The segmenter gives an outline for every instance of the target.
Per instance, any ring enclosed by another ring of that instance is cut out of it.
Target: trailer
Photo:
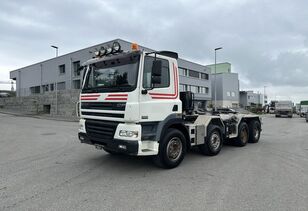
[[[212,156],[216,155],[220,152],[225,141],[232,141],[235,145],[243,147],[249,142],[254,143],[259,141],[261,133],[261,119],[258,115],[248,114],[242,114],[234,112],[228,113],[221,113],[215,110],[209,114],[200,114],[194,110],[194,94],[188,91],[184,92],[179,92],[178,54],[170,51],[160,51],[148,52],[139,50],[137,43],[132,45],[132,50],[128,52],[122,52],[120,44],[116,42],[111,46],[103,46],[95,53],[96,57],[86,62],[82,66],[85,72],[80,98],[77,108],[80,119],[78,136],[81,143],[92,145],[98,149],[102,149],[111,154],[124,154],[136,156],[151,156],[155,164],[164,168],[174,168],[180,164],[189,150],[197,146],[202,154]]]

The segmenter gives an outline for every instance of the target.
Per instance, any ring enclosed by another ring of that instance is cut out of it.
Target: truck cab
[[[138,49],[138,45],[133,44],[131,52],[122,52],[119,43],[114,43],[110,49],[102,47],[100,51],[96,52],[96,57],[83,64],[85,72],[78,108],[78,113],[80,117],[79,138],[82,143],[93,145],[112,154],[120,153],[139,156],[153,156],[154,162],[160,166],[167,168],[176,167],[182,161],[187,150],[193,146],[198,145],[204,154],[215,155],[219,153],[224,138],[238,138],[243,146],[249,141],[255,142],[259,140],[261,129],[261,122],[258,116],[226,114],[222,117],[218,115],[196,115],[193,110],[193,94],[189,92],[179,93],[179,81],[177,61],[178,57],[177,53],[166,51],[145,52]]]

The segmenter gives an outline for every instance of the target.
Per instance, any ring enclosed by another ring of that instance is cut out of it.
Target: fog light
[[[127,149],[126,145],[118,145],[118,148],[121,149],[126,150]]]

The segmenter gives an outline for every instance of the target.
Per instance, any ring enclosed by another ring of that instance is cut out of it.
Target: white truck
[[[177,61],[178,57],[177,53],[166,51],[147,52],[139,50],[137,44],[132,44],[132,50],[124,53],[118,43],[114,43],[110,48],[102,48],[95,53],[96,57],[83,64],[85,72],[78,108],[78,112],[80,116],[79,139],[82,143],[93,145],[112,154],[123,154],[139,156],[152,156],[155,163],[164,168],[173,168],[179,165],[190,148],[197,146],[203,154],[213,156],[219,153],[225,140],[232,140],[239,146],[244,146],[249,142],[255,143],[259,141],[261,130],[261,119],[258,115],[233,113],[227,114],[197,114],[194,110],[192,92],[179,92],[179,77]]]
[[[308,102],[306,99],[305,101],[301,101],[300,104],[300,117],[305,117],[308,111]]]
[[[293,116],[293,105],[292,101],[278,101],[275,105],[275,117],[280,117],[284,115],[290,118],[294,117]]]

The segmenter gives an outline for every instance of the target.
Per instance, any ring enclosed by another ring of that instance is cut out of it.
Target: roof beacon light
[[[112,52],[115,53],[120,52],[121,51],[121,47],[119,43],[120,42],[114,42],[112,46]]]
[[[139,47],[137,43],[132,43],[131,46],[132,51],[136,51],[139,50]]]

